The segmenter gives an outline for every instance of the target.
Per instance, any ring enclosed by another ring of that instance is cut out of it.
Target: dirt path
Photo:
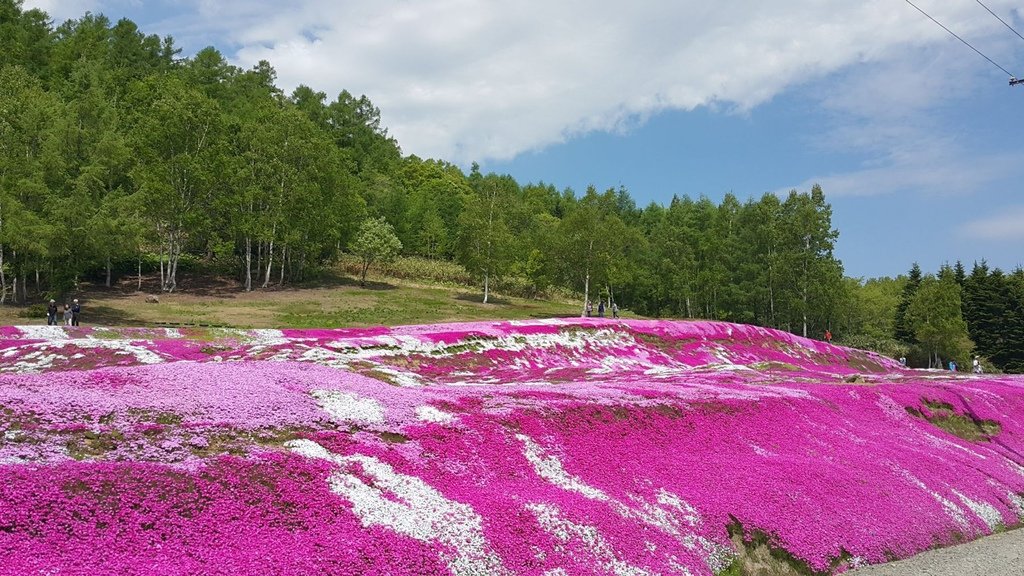
[[[1024,529],[1019,529],[983,538],[958,546],[926,552],[908,559],[881,565],[868,567],[848,572],[853,576],[999,576],[1024,575]]]

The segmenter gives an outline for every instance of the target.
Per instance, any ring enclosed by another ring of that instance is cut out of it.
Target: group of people
[[[78,326],[81,309],[81,307],[78,299],[74,299],[71,304],[64,302],[63,309],[62,320],[64,325],[69,326]],[[47,309],[47,325],[58,325],[58,315],[59,309],[55,299],[50,299]]]
[[[605,315],[606,308],[603,300],[599,300],[597,311],[597,317],[604,317]],[[586,317],[593,317],[593,303],[588,300],[585,306],[585,313]],[[611,316],[613,318],[619,318],[619,309],[616,303],[612,302],[610,306]]]
[[[980,357],[976,355],[973,360],[972,365],[972,372],[976,374],[983,374],[983,369],[980,361]],[[948,366],[949,370],[955,372],[959,370],[959,366],[955,360],[950,360]]]

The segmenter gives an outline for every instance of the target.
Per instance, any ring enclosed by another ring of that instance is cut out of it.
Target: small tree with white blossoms
[[[364,221],[357,232],[356,237],[351,247],[353,252],[361,258],[362,264],[360,285],[365,286],[366,273],[370,265],[375,262],[390,262],[399,254],[402,248],[402,244],[395,233],[393,226],[382,217],[378,218],[370,218]]]

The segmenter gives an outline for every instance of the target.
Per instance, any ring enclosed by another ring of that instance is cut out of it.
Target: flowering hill
[[[626,574],[713,574],[760,562],[778,562],[794,573],[836,573],[1020,525],[1024,510],[1024,379],[908,370],[878,356],[755,327],[705,322],[618,321],[590,319],[334,330],[227,330],[2,328],[0,336],[0,574]]]

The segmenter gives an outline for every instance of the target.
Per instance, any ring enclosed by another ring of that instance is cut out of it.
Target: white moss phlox
[[[385,423],[385,408],[377,399],[361,397],[355,394],[336,390],[314,390],[310,393],[316,400],[318,405],[329,414],[335,422],[342,423],[351,422],[381,424]]]
[[[353,512],[365,526],[385,526],[399,533],[424,542],[442,544],[442,554],[453,574],[466,576],[483,574],[500,576],[510,574],[484,537],[481,517],[468,505],[445,498],[442,494],[419,478],[398,473],[389,465],[373,457],[361,455],[343,456],[334,454],[315,442],[303,439],[287,442],[287,447],[304,456],[329,461],[339,465],[340,469],[329,477],[330,490],[352,503]],[[358,475],[350,472],[354,467],[362,471]]]

